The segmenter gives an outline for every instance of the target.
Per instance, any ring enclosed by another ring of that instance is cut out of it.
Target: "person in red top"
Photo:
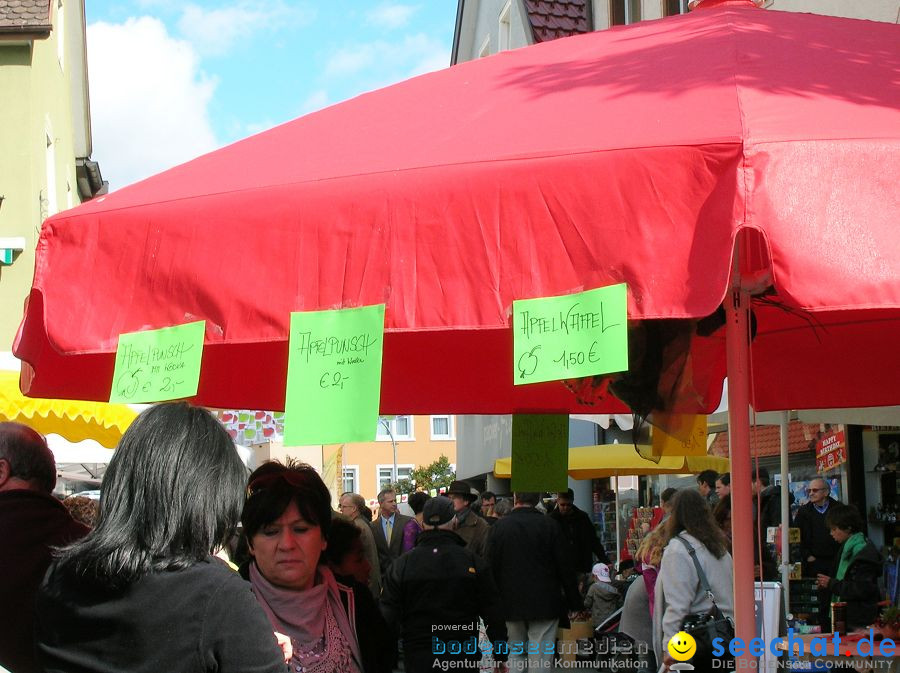
[[[18,673],[30,673],[39,671],[34,655],[34,597],[51,560],[51,548],[72,542],[88,534],[88,527],[74,520],[62,503],[51,495],[56,483],[55,459],[44,438],[31,428],[17,423],[5,422],[0,425],[0,555],[0,666]]]

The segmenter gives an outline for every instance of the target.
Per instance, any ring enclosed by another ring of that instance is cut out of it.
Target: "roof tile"
[[[760,426],[751,427],[750,442],[751,456],[775,456],[780,454],[780,426]],[[791,421],[789,425],[788,438],[788,453],[797,453],[806,451],[815,450],[815,444],[819,431],[819,424],[805,424],[798,421]],[[717,456],[728,457],[728,432],[722,432],[717,435],[710,448],[710,453]]]
[[[0,0],[0,32],[7,33],[11,32],[18,33],[49,32],[51,28],[50,17],[50,0]]]
[[[525,9],[532,27],[535,42],[543,42],[576,34],[589,32],[587,0],[524,0]]]

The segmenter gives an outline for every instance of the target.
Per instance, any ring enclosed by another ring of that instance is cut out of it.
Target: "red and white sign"
[[[818,440],[816,447],[816,463],[817,471],[821,473],[826,472],[846,462],[847,462],[847,454],[844,431],[840,430],[832,433]]]

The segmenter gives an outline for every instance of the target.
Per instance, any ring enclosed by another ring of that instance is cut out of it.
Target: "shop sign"
[[[816,467],[818,472],[826,472],[848,461],[847,460],[845,437],[844,431],[840,430],[827,435],[818,440],[816,446]]]

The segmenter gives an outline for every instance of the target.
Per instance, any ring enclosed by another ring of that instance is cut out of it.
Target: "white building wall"
[[[468,0],[465,6],[458,62],[463,62],[476,59],[484,55],[496,54],[499,50],[500,38],[500,15],[509,4],[509,23],[510,27],[509,48],[514,49],[534,43],[531,28],[523,8],[521,0]],[[487,52],[483,54],[482,49],[487,44]]]

